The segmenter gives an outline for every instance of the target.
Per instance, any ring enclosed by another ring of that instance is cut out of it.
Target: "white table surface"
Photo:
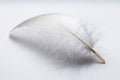
[[[120,80],[120,2],[81,2],[77,1],[73,2],[56,2],[53,1],[49,2],[23,2],[9,2],[5,1],[7,2],[1,2],[0,5],[0,80]],[[98,29],[102,27],[102,37],[100,45],[100,49],[101,55],[105,58],[106,62],[106,64],[95,64],[97,63],[88,66],[86,65],[80,66],[82,65],[74,66],[76,67],[70,66],[62,66],[53,64],[52,61],[50,61],[44,57],[33,51],[13,41],[9,38],[9,31],[15,26],[21,22],[31,17],[42,14],[46,13],[50,13],[53,12],[58,12],[76,16],[80,17],[84,22],[94,24],[94,25],[99,27]]]

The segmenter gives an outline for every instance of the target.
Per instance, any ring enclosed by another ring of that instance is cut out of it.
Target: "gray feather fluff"
[[[50,55],[58,60],[66,61],[65,60],[72,62],[70,63],[74,63],[78,61],[78,59],[81,63],[84,60],[86,60],[82,58],[88,57],[95,54],[100,59],[102,63],[106,63],[105,62],[100,55],[96,53],[94,49],[93,49],[95,41],[93,38],[93,32],[89,31],[90,30],[77,19],[73,17],[62,14],[59,14],[53,13],[51,14],[46,14],[34,17],[25,21],[18,25],[13,29],[12,29],[10,33],[10,37],[15,40],[24,42],[25,43],[29,44],[36,47],[37,48],[44,54]],[[89,61],[89,57],[88,59],[85,61]]]

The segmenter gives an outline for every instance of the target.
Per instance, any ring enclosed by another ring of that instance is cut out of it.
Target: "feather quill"
[[[80,25],[79,20],[70,16],[69,16],[62,14],[54,13],[50,13],[52,14],[46,14],[37,16],[27,20],[18,25],[10,31],[10,37],[14,39],[20,40],[34,45],[38,47],[43,51],[47,53],[53,53],[58,56],[60,57],[61,55],[59,54],[62,54],[62,58],[69,57],[71,60],[74,59],[73,56],[75,56],[75,58],[81,58],[87,53],[91,53],[92,52],[100,61],[100,63],[105,64],[105,60],[93,49],[93,41],[91,37],[88,32],[86,27],[82,25],[82,26]],[[75,32],[78,30],[79,27],[79,33]]]

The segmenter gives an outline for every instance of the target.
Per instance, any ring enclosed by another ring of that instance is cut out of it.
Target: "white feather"
[[[85,27],[85,26],[82,25],[78,19],[62,14],[51,13],[53,14],[46,14],[34,17],[25,21],[14,28],[10,33],[10,37],[11,37],[16,40],[22,41],[22,42],[30,44],[37,47],[38,48],[45,54],[46,53],[51,55],[58,59],[64,59],[64,60],[68,59],[72,62],[73,62],[84,57],[89,56],[92,51],[104,64],[104,60],[102,58],[102,61],[100,55],[99,55],[95,52],[94,51],[92,47],[93,47],[93,41],[90,36]],[[79,32],[77,34],[77,32],[79,28]]]

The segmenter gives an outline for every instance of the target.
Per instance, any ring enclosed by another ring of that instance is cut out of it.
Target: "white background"
[[[110,1],[112,2],[104,1],[106,2],[95,1],[94,3],[94,0],[90,2],[86,1],[74,1],[74,2],[71,0],[70,2],[66,1],[58,1],[60,2],[54,1],[24,1],[18,2],[13,0],[10,1],[1,1],[0,4],[0,80],[114,80],[120,80],[120,2],[116,1],[117,2]],[[102,33],[102,37],[100,46],[102,51],[100,51],[102,56],[106,59],[106,64],[96,64],[96,63],[92,65],[78,65],[74,67],[72,66],[62,66],[53,64],[52,61],[50,61],[44,57],[33,51],[13,41],[9,38],[9,31],[15,26],[21,22],[25,20],[34,16],[46,13],[50,13],[53,12],[58,12],[76,16],[76,17],[80,17],[84,22],[93,24],[98,27],[103,29]]]

